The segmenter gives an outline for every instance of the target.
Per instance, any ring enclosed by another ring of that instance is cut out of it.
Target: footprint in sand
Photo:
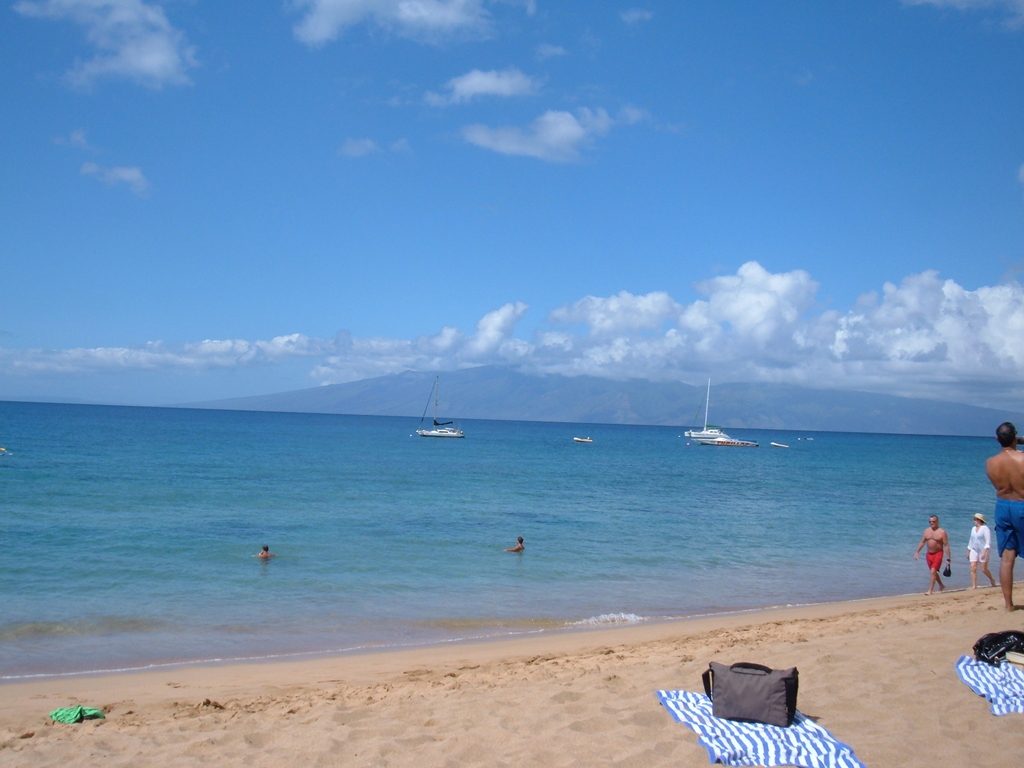
[[[574,692],[562,692],[551,697],[550,701],[560,704],[575,702],[580,700],[583,696],[582,694]]]

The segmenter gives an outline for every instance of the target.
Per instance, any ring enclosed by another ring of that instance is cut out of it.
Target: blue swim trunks
[[[997,498],[996,503],[994,520],[999,556],[1007,548],[1022,555],[1020,545],[1024,538],[1024,501],[1014,501]]]

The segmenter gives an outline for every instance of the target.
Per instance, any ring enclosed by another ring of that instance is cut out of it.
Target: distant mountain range
[[[441,416],[455,418],[686,426],[704,421],[696,412],[703,408],[705,389],[680,383],[663,383],[640,380],[615,381],[587,376],[569,377],[557,375],[531,376],[500,367],[484,367],[441,373]],[[735,428],[990,436],[999,423],[1009,420],[1024,426],[1024,414],[959,404],[852,391],[819,390],[786,385],[725,383],[712,386],[711,419],[714,423]],[[427,404],[435,373],[406,372],[359,381],[259,396],[190,404],[185,407],[241,410],[403,416],[418,420]]]

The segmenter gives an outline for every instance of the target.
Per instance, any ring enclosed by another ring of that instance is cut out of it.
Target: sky
[[[407,370],[449,370],[500,363],[525,372],[676,381],[776,382],[912,396],[1018,410],[1024,408],[1024,0],[904,0],[628,2],[524,0],[289,0],[242,4],[200,0],[2,0],[0,26],[0,397],[155,405],[251,395],[357,380]]]

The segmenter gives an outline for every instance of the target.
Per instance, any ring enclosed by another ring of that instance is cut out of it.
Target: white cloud
[[[608,297],[585,297],[550,312],[546,327],[529,340],[515,339],[512,329],[526,308],[508,305],[480,320],[475,337],[465,338],[455,329],[448,329],[447,345],[428,344],[426,339],[402,343],[406,356],[393,356],[373,371],[453,368],[490,360],[514,365],[526,372],[695,382],[710,374],[719,380],[782,382],[818,387],[863,390],[992,404],[1024,394],[1020,381],[1024,373],[1024,289],[1017,283],[968,290],[931,272],[908,276],[900,285],[884,284],[879,297],[868,293],[849,311],[815,311],[818,283],[804,270],[773,273],[750,261],[733,273],[696,284],[703,297],[685,305],[660,290],[642,296],[624,292]],[[336,357],[318,375],[344,381],[369,368],[366,357]]]
[[[536,4],[535,0],[492,0],[493,2],[497,2],[515,6],[519,6],[523,8],[528,15],[534,15],[536,12]]]
[[[526,312],[528,306],[520,301],[513,304],[507,304],[500,308],[486,314],[477,324],[477,333],[467,341],[465,352],[473,358],[480,358],[499,352],[509,341],[514,330],[515,325]]]
[[[991,7],[1006,7],[1017,11],[1024,10],[1024,0],[901,0],[904,4],[911,5],[933,5],[941,7],[951,7],[963,10],[968,10]]]
[[[197,65],[194,46],[187,45],[184,35],[170,24],[161,5],[134,0],[22,0],[13,6],[16,12],[29,17],[72,20],[85,28],[87,40],[99,51],[95,57],[87,61],[79,61],[66,75],[67,81],[78,87],[89,88],[98,78],[110,76],[127,78],[157,90],[166,84],[179,85],[190,82],[186,70]]]
[[[900,0],[907,5],[932,5],[940,7],[950,7],[962,10],[976,10],[990,8],[1002,8],[1009,12],[1013,18],[1014,23],[1024,22],[1024,0]]]
[[[619,110],[617,121],[629,125],[633,125],[651,118],[650,112],[645,110],[628,105]]]
[[[466,126],[462,131],[464,138],[472,144],[504,154],[526,156],[554,162],[565,162],[578,159],[580,148],[585,146],[596,136],[604,135],[614,123],[604,109],[592,110],[583,107],[574,116],[571,112],[550,110],[539,117],[526,129],[511,126],[494,129],[481,124]]]
[[[635,8],[622,12],[620,15],[624,23],[631,25],[639,24],[639,22],[651,20],[654,16],[653,12],[644,9]]]
[[[536,52],[536,58],[541,61],[551,58],[567,55],[567,50],[563,47],[545,43],[537,45]]]
[[[82,348],[59,350],[27,350],[17,353],[7,350],[0,351],[0,366],[6,367],[10,373],[76,373],[92,371],[169,368],[190,369],[224,368],[272,362],[286,358],[322,355],[333,349],[334,339],[325,341],[310,338],[300,334],[292,334],[265,341],[250,342],[243,340],[209,340],[172,347],[160,341],[149,342],[144,347]]]
[[[365,22],[373,24],[402,36],[427,42],[438,42],[458,36],[483,37],[489,32],[489,17],[483,6],[482,0],[294,0],[292,4],[304,12],[303,18],[293,27],[296,37],[307,45],[318,46],[335,39],[346,28]]]
[[[425,101],[432,106],[447,106],[451,104],[466,103],[479,96],[496,96],[507,97],[534,94],[539,86],[534,79],[515,68],[499,71],[495,70],[485,71],[474,69],[464,75],[449,80],[445,87],[449,92],[443,95],[431,92],[426,93]]]
[[[150,185],[139,167],[104,167],[92,162],[85,162],[80,169],[80,174],[93,177],[110,186],[125,183],[137,195],[142,196],[146,194]]]
[[[900,285],[884,284],[881,299],[869,293],[851,311],[812,312],[818,286],[804,270],[772,274],[755,262],[748,262],[733,275],[710,279],[696,286],[706,297],[683,307],[661,292],[640,296],[624,293],[608,298],[588,297],[550,314],[552,324],[584,322],[590,327],[586,338],[562,332],[541,334],[530,359],[538,371],[694,381],[709,373],[723,380],[772,381],[844,389],[858,389],[971,402],[994,402],[1024,390],[1017,382],[1024,373],[1024,289],[1016,282],[971,291],[930,271],[906,277]]]
[[[879,293],[866,293],[851,310],[816,310],[817,283],[803,269],[775,274],[750,261],[733,273],[696,284],[703,297],[684,305],[661,290],[638,296],[624,291],[609,297],[588,296],[549,312],[548,323],[529,339],[516,338],[515,328],[528,309],[522,302],[509,303],[483,315],[470,335],[452,326],[413,339],[355,338],[344,331],[327,340],[293,333],[266,341],[210,340],[177,346],[153,342],[142,347],[53,350],[0,350],[0,375],[15,376],[148,369],[206,370],[310,360],[315,383],[342,382],[406,370],[448,370],[488,364],[507,364],[525,372],[699,382],[710,374],[720,381],[782,382],[822,388],[853,389],[989,405],[1018,403],[1024,392],[1024,289],[1017,281],[969,290],[930,271],[907,276],[900,284],[886,283]]]
[[[742,339],[745,346],[752,345],[765,349],[781,343],[786,344],[789,331],[811,305],[818,286],[804,270],[796,270],[788,273],[771,274],[756,262],[748,262],[741,266],[734,276],[717,277],[697,284],[697,289],[708,296],[707,301],[699,300],[685,308],[681,314],[679,324],[681,329],[692,329],[705,334],[713,328],[711,335],[718,341],[731,329],[734,340]]]
[[[266,341],[249,341],[241,339],[207,340],[175,346],[157,340],[138,347],[79,348],[60,350],[13,350],[0,348],[0,375],[69,374],[131,370],[206,370],[277,364],[290,360],[309,358],[320,359],[309,375],[319,383],[346,381],[411,369],[429,370],[468,367],[485,364],[521,362],[530,349],[528,344],[513,337],[515,325],[527,310],[527,305],[518,302],[505,305],[484,315],[477,324],[476,332],[468,336],[457,328],[445,327],[435,334],[421,336],[411,340],[378,338],[358,339],[343,330],[330,339],[320,339],[296,333],[276,337]]]
[[[657,329],[680,313],[681,309],[666,292],[655,292],[639,297],[622,290],[618,295],[606,298],[588,296],[574,303],[552,311],[549,316],[549,322],[557,324],[570,324],[584,323],[589,326],[591,336],[608,336],[633,331]]]
[[[61,136],[55,137],[51,140],[57,145],[82,149],[95,152],[97,150],[89,144],[86,137],[86,133],[84,129],[77,129],[72,131],[68,136]]]
[[[348,138],[337,151],[337,155],[357,158],[378,151],[378,147],[374,141],[368,138],[358,139]]]

